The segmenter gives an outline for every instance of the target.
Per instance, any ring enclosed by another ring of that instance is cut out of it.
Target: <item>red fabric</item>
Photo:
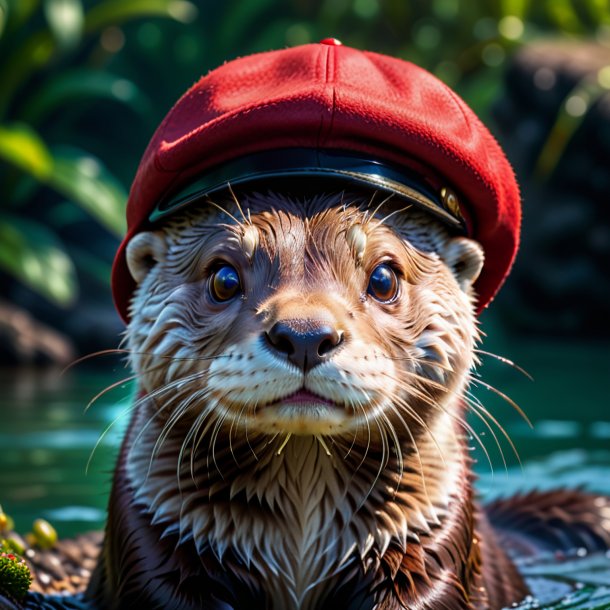
[[[174,106],[158,128],[144,154],[131,189],[127,207],[128,232],[116,255],[112,281],[116,307],[126,322],[128,302],[135,285],[125,265],[125,245],[133,235],[149,226],[147,218],[158,201],[210,167],[248,153],[277,148],[300,147],[353,150],[399,164],[416,160],[457,193],[471,236],[484,246],[486,261],[477,285],[479,312],[490,302],[509,271],[518,246],[520,219],[520,197],[513,171],[494,138],[464,102],[454,92],[425,70],[402,60],[338,45],[311,44],[249,56],[225,64],[198,81]]]

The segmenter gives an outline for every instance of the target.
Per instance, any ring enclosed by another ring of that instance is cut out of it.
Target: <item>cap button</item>
[[[320,39],[319,43],[331,46],[342,46],[342,42],[339,40],[335,38],[325,38],[321,40]]]
[[[461,220],[462,218],[459,201],[455,193],[450,189],[445,187],[442,188],[440,193],[442,202],[445,209],[449,211],[456,218]]]

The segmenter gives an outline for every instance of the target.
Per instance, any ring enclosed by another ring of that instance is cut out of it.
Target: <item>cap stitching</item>
[[[329,76],[332,70],[332,61],[333,57],[332,53],[333,47],[329,45],[321,45],[321,55],[324,55],[323,61],[318,64],[324,72],[321,75],[323,82],[322,90],[323,94],[321,97],[323,102],[326,101],[328,84],[331,80]],[[334,113],[334,96],[331,108],[329,125],[326,127],[326,111],[324,107],[321,109],[320,122],[316,137],[316,147],[322,147],[327,138],[327,134],[332,126],[332,122]],[[334,87],[333,92],[334,95]]]

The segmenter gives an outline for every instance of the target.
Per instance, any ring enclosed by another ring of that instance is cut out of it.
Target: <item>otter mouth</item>
[[[335,402],[312,392],[303,387],[299,390],[280,399],[267,406],[279,408],[289,407],[301,409],[315,408],[344,409],[344,405]]]
[[[272,402],[257,410],[255,421],[264,431],[268,431],[301,435],[331,434],[342,430],[348,423],[351,418],[347,412],[348,407],[344,403],[339,403],[303,388],[302,388]]]

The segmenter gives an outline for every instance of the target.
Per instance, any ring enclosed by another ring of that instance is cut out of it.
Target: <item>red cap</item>
[[[424,177],[428,189],[436,190],[440,206],[466,219],[465,232],[481,244],[485,252],[485,264],[476,286],[479,313],[491,300],[508,274],[518,246],[521,213],[519,192],[511,166],[492,135],[471,110],[450,88],[426,71],[409,62],[344,46],[330,38],[320,43],[253,55],[229,62],[203,77],[175,104],[156,131],[145,152],[132,185],[127,206],[128,232],[118,251],[113,267],[112,284],[116,307],[123,319],[128,321],[128,305],[135,286],[125,262],[125,245],[136,233],[154,226],[149,217],[159,215],[158,207],[188,185],[235,163],[243,158],[264,156],[269,151],[288,149],[315,151],[326,158],[335,153],[368,159],[399,172],[402,168],[412,177],[414,167]],[[383,183],[381,187],[405,193]],[[423,200],[435,199],[428,191]],[[376,185],[375,179],[364,180]],[[232,183],[241,176],[232,176]]]

